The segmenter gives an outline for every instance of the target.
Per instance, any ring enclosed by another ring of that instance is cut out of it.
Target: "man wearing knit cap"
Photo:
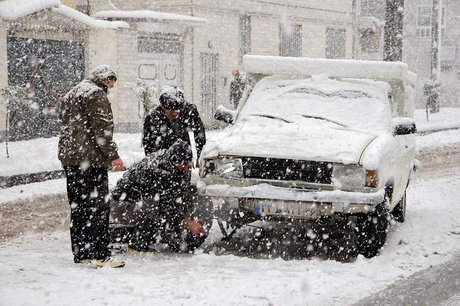
[[[194,104],[187,101],[184,97],[183,91],[177,87],[165,86],[162,90],[159,100],[160,105],[147,116],[144,123],[143,134],[143,144],[146,156],[155,152],[161,149],[168,149],[176,140],[181,139],[190,143],[188,132],[192,131],[194,135],[197,148],[198,157],[206,141],[204,125],[199,115],[197,108]]]
[[[192,153],[189,144],[179,138],[168,150],[161,150],[149,155],[129,169],[118,182],[112,193],[113,202],[112,209],[112,217],[117,223],[126,224],[135,224],[135,230],[129,242],[130,247],[138,251],[149,251],[149,246],[155,242],[157,237],[167,238],[171,248],[180,249],[180,243],[177,243],[184,234],[188,237],[188,241],[205,238],[207,234],[203,219],[193,218],[193,207],[190,182]]]

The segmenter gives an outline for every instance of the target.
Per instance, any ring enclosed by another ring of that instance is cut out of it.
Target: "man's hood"
[[[327,125],[314,125],[310,126],[282,123],[263,126],[258,123],[254,125],[249,122],[245,122],[228,128],[218,135],[218,139],[211,140],[205,147],[202,154],[204,158],[216,157],[218,155],[268,157],[275,158],[324,161],[348,163],[359,163],[362,152],[376,136],[370,134]]]
[[[97,67],[89,74],[89,75],[87,79],[93,82],[100,87],[103,87],[103,81],[111,77],[116,79],[117,78],[115,72],[107,65],[101,65]]]

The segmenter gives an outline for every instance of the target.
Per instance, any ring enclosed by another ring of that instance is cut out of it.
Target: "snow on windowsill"
[[[205,23],[208,21],[204,18],[200,18],[184,15],[174,14],[161,12],[146,10],[134,10],[130,11],[118,10],[109,10],[105,11],[101,11],[91,15],[96,18],[103,19],[113,18],[114,19],[144,19],[162,21],[179,21],[197,23]]]

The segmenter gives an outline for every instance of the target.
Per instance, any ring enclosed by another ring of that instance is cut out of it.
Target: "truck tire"
[[[389,212],[385,202],[378,205],[376,207],[372,212],[366,215],[358,216],[355,229],[357,232],[357,240],[358,252],[367,258],[371,258],[379,254],[380,249],[385,244],[389,222]]]
[[[394,208],[391,213],[392,216],[396,221],[401,223],[405,221],[406,217],[406,191],[405,191],[401,199]]]

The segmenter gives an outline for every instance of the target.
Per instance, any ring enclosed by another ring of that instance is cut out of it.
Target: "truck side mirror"
[[[219,105],[214,115],[214,118],[217,120],[232,124],[233,124],[236,118],[237,112],[235,111],[233,111],[221,105]]]
[[[394,118],[393,122],[394,122],[393,136],[402,135],[415,134],[417,131],[416,127],[415,122],[412,118],[400,117],[398,118]]]

